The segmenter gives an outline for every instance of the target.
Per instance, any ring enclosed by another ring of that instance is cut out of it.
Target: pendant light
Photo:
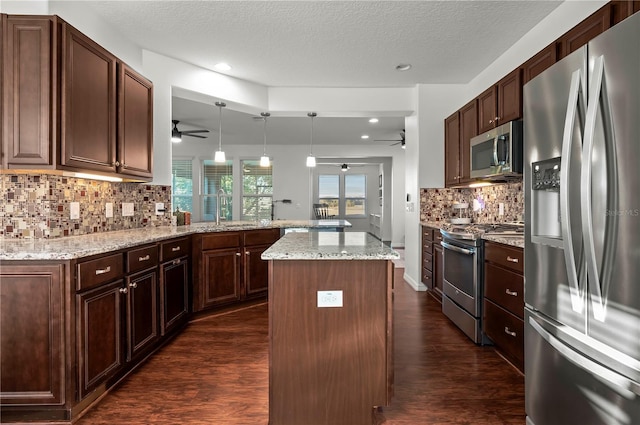
[[[318,115],[314,112],[311,112],[307,114],[311,119],[310,145],[310,153],[306,160],[306,166],[309,167],[315,167],[316,165],[316,161],[315,156],[313,156],[312,148],[313,146],[313,119]]]
[[[267,140],[266,131],[267,119],[270,115],[270,113],[266,112],[262,112],[261,115],[263,118],[264,123],[263,128],[264,143],[263,146],[263,155],[260,160],[260,166],[263,167],[269,167],[270,165],[270,160],[266,153],[266,146]]]
[[[222,150],[222,107],[226,107],[226,103],[222,102],[215,102],[215,104],[219,109],[219,145],[218,149],[215,153],[214,162],[218,163],[222,163],[226,162],[225,154]]]

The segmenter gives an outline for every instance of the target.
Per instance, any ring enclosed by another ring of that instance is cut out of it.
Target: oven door
[[[444,241],[440,243],[444,248],[444,280],[443,291],[446,296],[464,309],[470,314],[475,317],[479,317],[480,311],[479,303],[478,282],[477,248],[473,247],[462,247],[453,244],[449,241]]]

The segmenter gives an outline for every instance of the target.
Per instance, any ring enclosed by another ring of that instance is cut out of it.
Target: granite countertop
[[[310,232],[308,233],[289,233],[285,235],[263,253],[261,258],[265,260],[389,260],[401,258],[398,253],[377,239],[365,232]]]
[[[276,228],[320,228],[351,227],[350,223],[345,220],[276,220],[260,223],[245,221],[233,221],[217,225],[211,222],[196,223],[186,226],[169,226],[142,228],[90,234],[51,239],[22,239],[0,238],[0,260],[67,260],[80,258],[173,238],[199,233]]]
[[[520,236],[512,235],[502,235],[498,234],[478,233],[479,236],[484,240],[501,243],[507,245],[522,248],[524,248],[524,235]],[[451,228],[452,224],[444,222],[439,222],[421,221],[420,224],[424,226],[447,230]],[[469,225],[470,227],[473,223]]]

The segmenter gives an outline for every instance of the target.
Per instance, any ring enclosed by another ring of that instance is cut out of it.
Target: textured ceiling
[[[228,62],[233,68],[228,75],[269,86],[341,87],[387,87],[412,86],[418,83],[467,83],[562,2],[558,1],[242,1],[104,1],[85,0],[87,4],[125,36],[146,49],[210,69],[218,62]],[[399,63],[409,63],[414,66],[407,73],[394,70]]]

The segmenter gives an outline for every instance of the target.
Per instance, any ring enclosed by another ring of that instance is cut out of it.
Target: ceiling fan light
[[[402,149],[406,149],[406,144],[404,140],[402,140],[401,147]]]
[[[350,169],[349,168],[348,164],[344,163],[346,164],[342,164],[341,169],[344,173],[345,172]]]
[[[316,165],[316,161],[315,156],[311,155],[309,155],[306,160],[306,166],[309,167],[315,167]]]
[[[270,165],[270,158],[267,156],[263,156],[260,158],[260,162],[259,165],[262,167],[269,167]]]
[[[172,142],[175,143],[180,143],[182,140],[181,136],[178,132],[178,134],[173,133],[171,139]]]
[[[218,163],[222,163],[226,162],[226,158],[225,153],[224,151],[216,151],[215,154],[214,158],[214,162]]]

